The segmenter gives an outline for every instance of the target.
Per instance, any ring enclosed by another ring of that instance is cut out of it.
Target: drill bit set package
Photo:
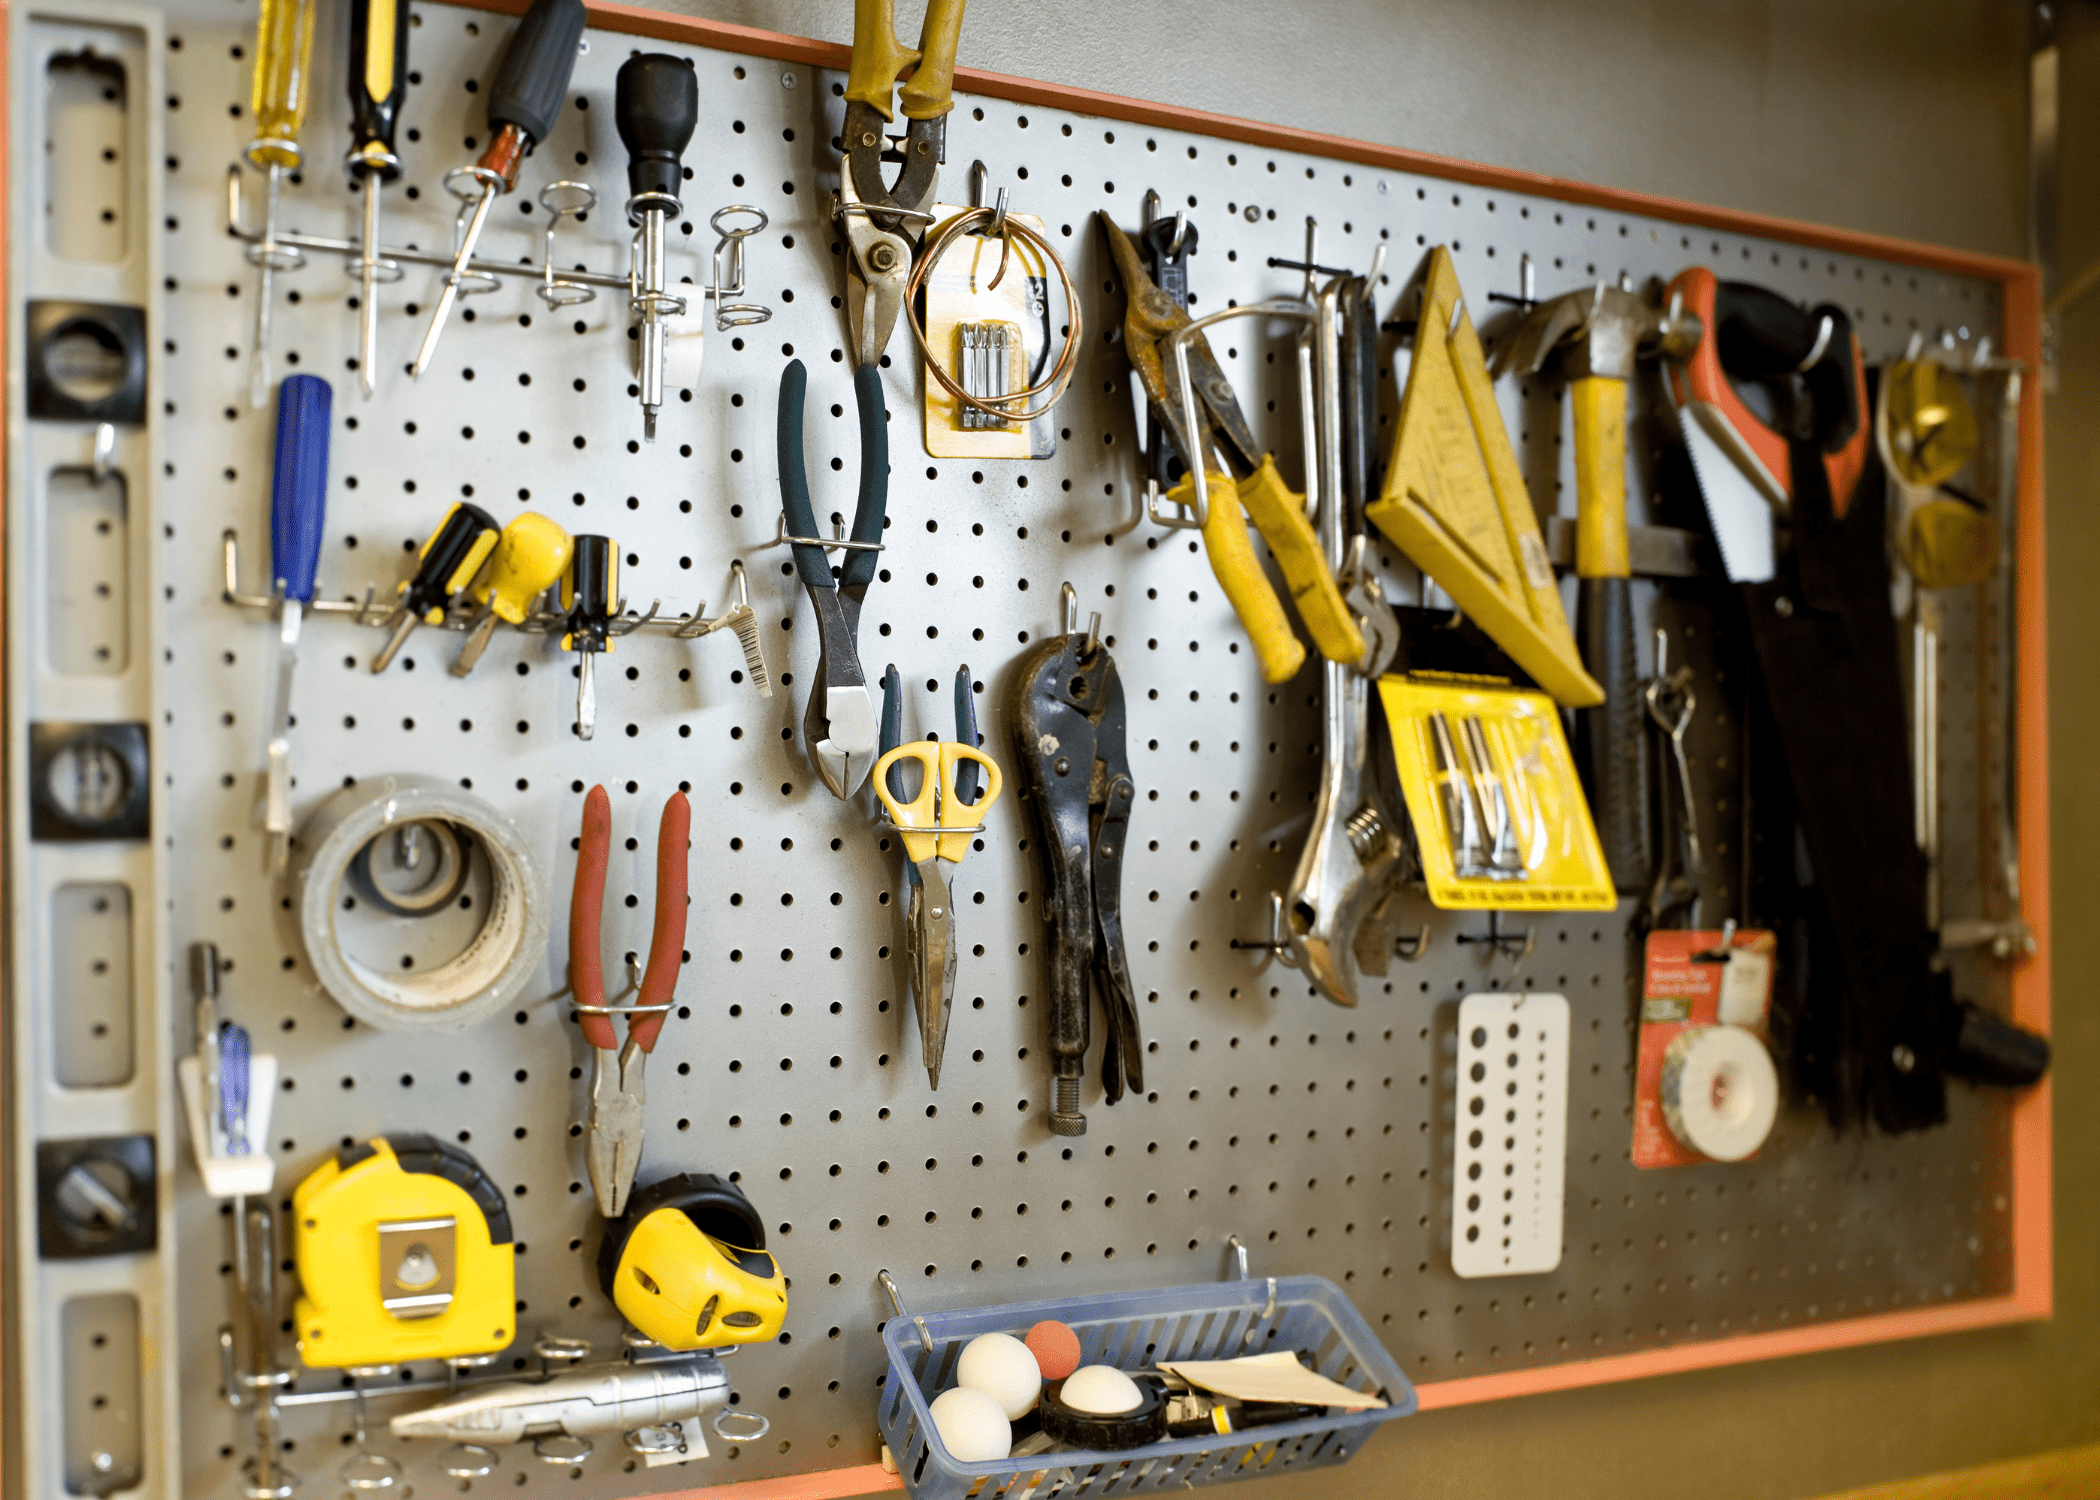
[[[1389,676],[1379,682],[1404,797],[1415,828],[1429,899],[1441,909],[1613,910],[1613,886],[1555,706],[1547,695],[1473,683]]]

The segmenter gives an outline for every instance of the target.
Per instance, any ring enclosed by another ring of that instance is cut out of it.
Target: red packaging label
[[[1696,1164],[1712,1160],[1681,1142],[1666,1124],[1659,1097],[1665,1055],[1673,1039],[1689,1027],[1728,1024],[1744,1027],[1769,1046],[1768,1021],[1777,943],[1775,933],[1737,928],[1729,936],[1725,951],[1721,931],[1657,930],[1646,939],[1631,1160],[1638,1169]]]

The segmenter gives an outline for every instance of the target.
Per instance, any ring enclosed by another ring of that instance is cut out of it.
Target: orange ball
[[[1035,1358],[1045,1381],[1063,1380],[1079,1367],[1082,1349],[1076,1334],[1064,1323],[1053,1320],[1045,1320],[1033,1325],[1023,1341]]]

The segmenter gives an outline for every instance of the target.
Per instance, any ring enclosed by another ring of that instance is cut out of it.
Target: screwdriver
[[[267,404],[271,382],[270,341],[274,272],[298,267],[304,259],[299,251],[275,243],[282,175],[301,166],[302,155],[296,139],[308,106],[307,88],[315,20],[315,0],[262,0],[258,21],[250,106],[257,133],[245,151],[248,160],[267,175],[266,211],[261,239],[246,252],[260,272],[259,298],[250,368],[249,404],[258,411]]]
[[[397,603],[387,622],[391,634],[371,665],[372,673],[384,672],[418,623],[442,624],[452,599],[475,577],[499,538],[498,522],[486,511],[468,502],[456,502],[419,550],[417,572],[400,585]]]
[[[501,59],[489,91],[487,117],[491,140],[476,163],[446,175],[447,189],[464,198],[454,180],[478,184],[479,194],[411,372],[418,378],[430,364],[495,199],[514,190],[523,160],[552,129],[567,91],[587,18],[583,0],[532,0]]]
[[[569,566],[573,542],[564,529],[543,515],[528,511],[505,527],[491,558],[487,578],[471,591],[479,607],[469,623],[467,638],[450,669],[453,676],[464,677],[471,672],[488,645],[498,619],[515,625],[523,622],[537,597],[561,578]]]
[[[636,54],[623,63],[616,74],[615,120],[618,133],[629,154],[628,175],[631,195],[625,206],[630,223],[638,229],[631,308],[641,321],[640,390],[645,440],[653,441],[662,397],[665,338],[664,317],[684,314],[685,300],[665,293],[664,237],[667,224],[683,212],[678,192],[682,177],[680,158],[696,130],[698,110],[697,79],[691,61],[665,54]]]
[[[401,275],[399,264],[379,257],[380,193],[382,185],[400,176],[401,162],[394,149],[395,129],[405,96],[408,52],[409,10],[404,0],[351,0],[348,82],[353,140],[345,165],[352,179],[361,182],[364,196],[361,250],[351,268],[359,275],[361,284],[359,378],[362,394],[369,399],[377,386],[377,322],[376,288],[383,275],[390,283]]]
[[[271,502],[272,567],[279,603],[278,667],[271,735],[266,748],[265,822],[273,871],[282,871],[287,863],[292,822],[290,741],[291,697],[304,609],[314,599],[318,561],[324,527],[332,391],[328,382],[311,374],[293,374],[280,387]]]
[[[609,627],[618,610],[618,550],[611,539],[602,535],[578,534],[573,538],[573,554],[563,582],[562,600],[567,630],[561,643],[563,649],[577,652],[579,679],[575,731],[579,739],[592,740],[595,728],[594,654],[613,649]]]

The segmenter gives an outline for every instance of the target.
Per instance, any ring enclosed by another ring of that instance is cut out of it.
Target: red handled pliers
[[[688,909],[689,799],[676,791],[665,804],[659,831],[654,923],[648,960],[633,1004],[614,1006],[606,1003],[600,952],[602,906],[611,841],[611,800],[601,784],[586,795],[570,918],[569,978],[579,1025],[595,1051],[588,1120],[588,1172],[601,1213],[610,1219],[621,1215],[636,1173],[644,1140],[644,1066],[670,1008],[682,961]],[[611,1018],[619,1013],[628,1016],[627,1041],[619,1043]]]

